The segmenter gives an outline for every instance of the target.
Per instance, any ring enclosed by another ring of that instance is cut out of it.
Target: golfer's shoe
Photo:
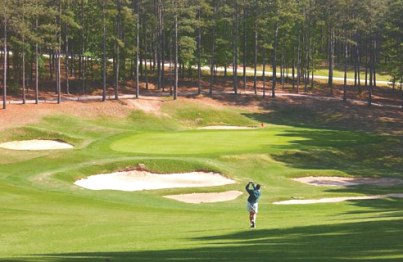
[[[255,228],[255,222],[251,222],[251,226],[249,227],[254,228]]]

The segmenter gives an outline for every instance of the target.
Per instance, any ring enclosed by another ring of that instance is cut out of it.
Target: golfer
[[[255,186],[254,182],[250,182],[246,185],[245,189],[249,194],[249,196],[247,200],[247,209],[249,213],[249,217],[251,226],[251,228],[255,228],[256,224],[256,216],[258,212],[258,199],[260,198],[261,194],[260,189],[260,185],[258,184]],[[252,186],[252,188],[249,187]]]

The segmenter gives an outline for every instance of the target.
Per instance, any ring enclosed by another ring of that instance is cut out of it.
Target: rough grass
[[[45,118],[39,123],[17,129],[3,131],[0,135],[1,140],[46,137],[66,140],[76,146],[75,150],[44,152],[19,152],[0,150],[0,261],[172,261],[180,260],[287,261],[346,261],[355,259],[369,261],[398,261],[403,259],[403,200],[394,199],[297,206],[278,206],[270,204],[277,200],[402,192],[402,187],[382,188],[377,187],[327,188],[315,187],[291,181],[291,177],[315,175],[368,176],[401,176],[401,137],[393,135],[358,131],[346,125],[334,127],[322,119],[320,112],[313,119],[305,117],[301,110],[287,110],[290,106],[263,105],[271,111],[260,113],[201,104],[197,99],[164,104],[160,116],[137,111],[120,118],[104,116],[91,119],[59,114]],[[95,174],[135,168],[140,162],[152,171],[161,173],[200,170],[219,172],[236,180],[238,184],[214,188],[170,189],[137,192],[97,191],[86,190],[72,185],[76,179]],[[245,196],[231,202],[196,205],[182,203],[163,198],[167,193],[217,192],[234,189],[241,190],[250,179],[261,183],[263,192],[256,230],[248,230],[248,215],[245,210]],[[255,130],[218,131],[214,130],[189,130],[194,127],[217,124],[236,125],[257,125],[263,121],[267,128]],[[203,121],[194,121],[198,115]]]

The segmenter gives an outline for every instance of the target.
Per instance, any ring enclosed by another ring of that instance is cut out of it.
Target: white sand
[[[228,192],[212,193],[194,193],[190,194],[168,195],[163,197],[167,198],[172,199],[183,202],[188,203],[196,204],[205,203],[221,202],[234,200],[238,197],[243,194],[242,192],[238,191],[226,191]]]
[[[366,185],[388,186],[392,186],[394,185],[403,183],[403,179],[393,178],[361,178],[339,177],[317,177],[309,176],[311,177],[306,177],[296,178],[292,180],[300,182],[307,184],[317,186],[345,186]]]
[[[202,127],[198,129],[211,130],[239,130],[252,129],[256,129],[256,127],[240,126],[205,126],[207,127]]]
[[[16,141],[8,142],[0,144],[0,148],[15,150],[48,150],[67,149],[72,149],[73,147],[72,145],[65,143],[57,141],[49,140],[26,140],[22,141]]]
[[[377,195],[364,196],[350,197],[340,197],[328,198],[316,199],[296,200],[297,199],[283,201],[273,202],[273,204],[280,205],[284,205],[303,204],[307,204],[328,203],[334,203],[347,201],[352,200],[364,200],[379,199],[391,197],[392,198],[403,198],[403,194],[399,193],[395,193],[397,194]]]
[[[154,174],[149,172],[133,170],[135,171],[119,172],[114,173],[94,175],[77,181],[74,184],[87,189],[96,190],[111,190],[130,191],[151,190],[169,188],[205,187],[226,185],[235,183],[235,181],[224,177],[216,173],[211,173],[196,172],[177,174]]]

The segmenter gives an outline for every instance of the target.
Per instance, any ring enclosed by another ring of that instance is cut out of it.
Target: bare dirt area
[[[81,187],[92,190],[108,190],[131,191],[152,190],[170,188],[206,187],[221,186],[235,183],[235,181],[216,173],[194,172],[189,173],[161,174],[150,173],[146,171],[133,170],[131,171],[119,172],[108,174],[103,174],[95,175],[76,181],[74,184]]]
[[[65,101],[59,104],[54,101],[41,102],[38,104],[8,104],[6,110],[0,110],[0,130],[8,129],[36,123],[45,117],[51,115],[63,114],[75,116],[83,118],[92,119],[99,117],[103,117],[124,118],[128,116],[135,110],[140,110],[146,113],[152,113],[157,115],[161,115],[160,108],[164,100],[158,97],[142,97],[138,99],[108,100],[102,103],[100,100],[85,100],[84,98],[80,101]]]
[[[104,117],[110,117],[123,118],[129,115],[133,111],[133,107],[123,104],[119,101],[107,101],[102,103],[98,101],[78,102],[68,101],[70,102],[64,102],[60,104],[52,103],[26,104],[13,104],[7,105],[7,110],[0,110],[0,130],[22,126],[39,122],[43,118],[50,115],[65,114],[87,118]]]
[[[359,178],[345,177],[314,177],[306,177],[296,178],[292,179],[292,180],[311,185],[316,186],[345,186],[368,185],[383,186],[385,187],[403,184],[403,180],[398,178],[375,178],[363,177]]]
[[[197,193],[187,194],[171,195],[163,196],[166,198],[176,200],[182,202],[195,204],[208,203],[222,202],[234,200],[235,199],[242,195],[243,193],[239,191],[225,191],[227,192],[211,193]]]

